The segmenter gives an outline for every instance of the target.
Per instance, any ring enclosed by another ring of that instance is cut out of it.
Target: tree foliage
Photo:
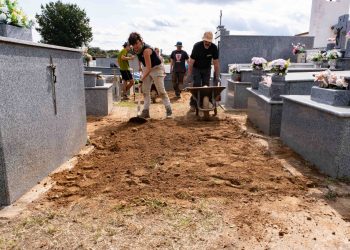
[[[45,5],[46,6],[41,5],[41,14],[36,14],[37,21],[40,27],[36,30],[41,34],[42,38],[41,42],[51,44],[75,48],[85,45],[92,41],[92,30],[89,24],[89,19],[86,14],[85,10],[81,10],[76,4],[65,4],[60,1],[55,2],[51,2]]]
[[[88,49],[88,53],[94,57],[104,57],[117,58],[120,51],[118,50],[105,50],[101,49],[98,47],[89,47]]]

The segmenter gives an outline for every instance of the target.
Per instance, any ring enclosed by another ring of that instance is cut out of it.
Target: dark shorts
[[[134,79],[133,78],[131,72],[128,70],[120,70],[122,77],[122,79],[126,81]]]

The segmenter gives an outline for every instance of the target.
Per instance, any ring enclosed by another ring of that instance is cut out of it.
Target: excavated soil
[[[350,249],[350,232],[349,185],[321,175],[277,139],[262,136],[247,122],[245,113],[219,111],[219,116],[205,122],[187,111],[188,93],[180,100],[172,99],[175,119],[161,119],[165,110],[160,103],[152,104],[151,114],[154,118],[141,125],[127,123],[128,118],[133,116],[136,108],[133,102],[116,106],[111,116],[104,118],[88,118],[89,143],[95,147],[91,154],[78,156],[78,163],[73,169],[53,174],[51,177],[55,184],[45,195],[29,206],[27,211],[15,219],[0,220],[1,226],[0,247],[6,249],[14,248],[25,249],[215,249],[314,249]]]

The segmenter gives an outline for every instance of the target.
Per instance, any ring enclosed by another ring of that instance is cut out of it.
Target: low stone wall
[[[117,64],[117,58],[96,58],[96,67],[107,67],[107,68],[111,66],[111,64]]]
[[[86,116],[84,90],[82,53],[78,50],[67,48],[22,41],[14,39],[0,38],[0,155],[0,205],[7,205],[12,203],[50,173],[78,152],[85,145],[87,136],[86,131]],[[55,73],[57,81],[55,87],[57,114],[55,114],[55,108],[53,97],[52,71],[50,67],[50,57],[52,57],[52,63],[56,66]]]

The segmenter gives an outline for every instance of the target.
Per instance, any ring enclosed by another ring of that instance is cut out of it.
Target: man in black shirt
[[[201,41],[194,44],[192,52],[190,58],[189,63],[188,74],[186,80],[192,73],[193,79],[193,87],[200,87],[205,85],[209,85],[211,70],[211,64],[213,61],[214,69],[214,79],[219,79],[219,74],[220,70],[219,68],[218,49],[216,45],[212,43],[213,39],[213,35],[211,31],[205,32]],[[191,97],[190,105],[191,111],[195,111],[197,104],[193,97]]]
[[[173,87],[175,91],[176,97],[180,98],[181,96],[180,94],[181,92],[184,76],[186,72],[185,60],[188,64],[188,61],[189,57],[186,51],[182,50],[182,42],[178,41],[176,45],[174,45],[178,48],[172,52],[170,57],[171,61],[171,65],[172,79]]]

